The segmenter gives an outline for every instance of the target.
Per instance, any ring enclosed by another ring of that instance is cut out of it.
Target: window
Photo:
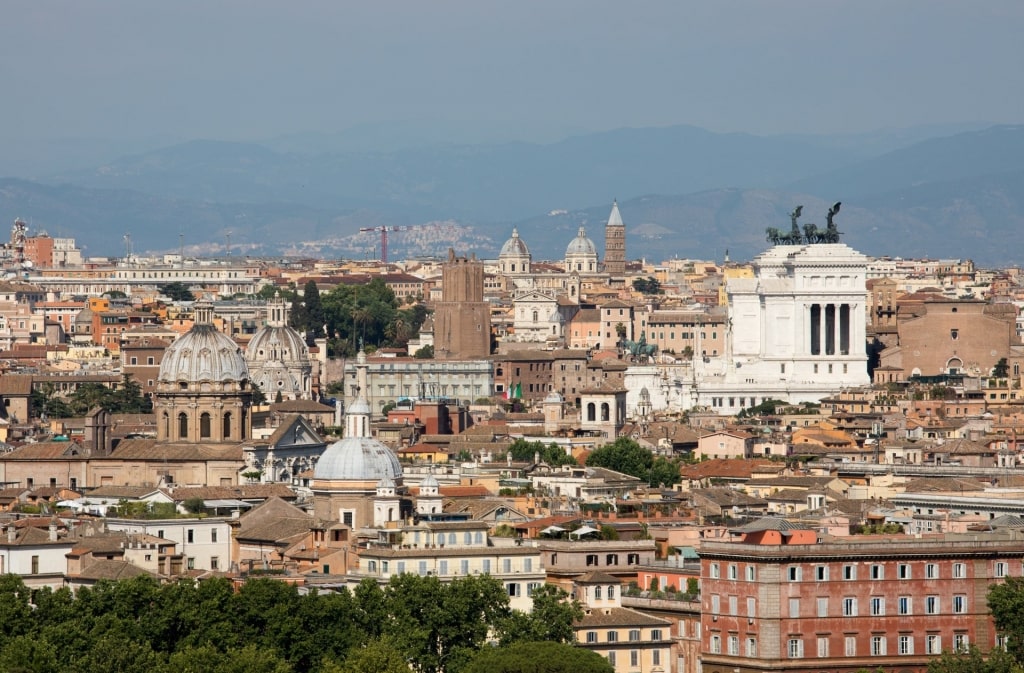
[[[879,580],[884,579],[884,566],[876,564],[871,566],[871,571],[870,576],[872,580]]]
[[[856,656],[857,652],[856,651],[857,638],[854,636],[846,636],[844,640],[844,655],[848,657]]]
[[[739,656],[739,640],[738,636],[732,635],[728,637],[728,655]]]
[[[651,633],[650,640],[654,641],[658,641],[662,640],[662,629],[652,629]]]
[[[660,666],[661,662],[661,650],[656,649],[652,651],[651,656],[652,654],[652,664],[655,666]],[[737,645],[737,651],[738,649],[738,643]]]
[[[796,638],[791,638],[788,642],[788,654],[789,658],[796,659],[803,658],[803,643],[802,639]]]
[[[598,566],[598,554],[587,554],[586,557],[586,566]]]
[[[799,618],[800,614],[800,607],[798,598],[789,598],[789,614],[790,618]]]
[[[716,595],[711,595],[711,613],[714,615],[718,615],[720,612],[720,596]]]
[[[710,639],[710,649],[711,653],[721,653],[721,637],[718,635],[712,635]]]
[[[639,650],[630,650],[630,667],[639,667]]]
[[[931,654],[935,655],[940,654],[942,650],[941,645],[941,636],[937,634],[928,634],[926,637],[926,654]]]
[[[757,656],[757,643],[756,638],[748,637],[746,641],[746,657],[752,658]]]
[[[187,543],[193,543],[194,541],[194,529],[188,529],[187,532]]]
[[[200,417],[200,438],[207,438],[211,437],[211,418],[209,413],[203,412]]]
[[[718,563],[711,563],[709,569],[709,576],[714,579],[720,578],[720,568]]]
[[[953,648],[955,652],[963,652],[968,650],[969,646],[969,639],[967,634],[963,633],[958,633],[953,635]]]
[[[898,635],[898,655],[910,655],[914,654],[914,645],[913,636],[909,635]]]
[[[843,580],[856,580],[856,566],[852,565],[845,565],[843,568]]]
[[[911,579],[911,566],[908,564],[898,564],[898,578],[902,580],[903,579]]]
[[[586,634],[586,643],[597,643],[597,633],[594,631],[588,631]]]
[[[736,564],[731,564],[727,567],[728,577],[729,580],[738,580],[738,568]]]
[[[912,598],[909,596],[900,596],[898,599],[898,614],[903,615],[908,615],[912,614]]]
[[[857,616],[857,599],[854,597],[847,597],[843,599],[843,616]]]
[[[940,606],[939,596],[932,595],[925,597],[925,614],[939,614]]]
[[[872,597],[870,601],[871,609],[871,616],[885,616],[885,601],[883,597]]]
[[[1005,578],[1008,574],[1007,564],[1004,562],[996,562],[995,565],[994,578]]]
[[[967,599],[966,595],[953,595],[953,612],[956,613],[961,614],[966,612],[967,603]]]
[[[816,581],[828,581],[828,566],[817,566],[815,569]]]
[[[747,597],[747,617],[752,620],[756,615],[756,598],[752,597]]]
[[[738,615],[738,596],[729,596],[729,614],[734,616]]]
[[[886,640],[885,636],[877,635],[871,637],[871,656],[886,656]]]
[[[953,578],[966,578],[966,568],[964,563],[953,563]]]
[[[939,577],[938,568],[937,564],[930,563],[925,566],[925,575],[926,579],[936,579]]]
[[[188,557],[186,565],[187,565],[187,569],[191,570],[195,569],[195,561],[194,557]]]
[[[828,617],[828,597],[818,597],[816,602],[817,604],[817,617]]]
[[[508,583],[507,587],[508,591],[508,595],[511,597],[521,597],[521,587],[520,583]]]
[[[636,642],[640,640],[640,630],[634,629],[629,631],[628,636],[629,641]]]
[[[613,600],[615,596],[615,586],[610,584],[607,588],[607,596],[609,600]],[[530,560],[526,559],[528,561]],[[526,570],[529,571],[529,569]]]
[[[219,570],[219,557],[211,557],[210,562],[210,569],[213,570]]]
[[[30,570],[30,574],[34,575],[39,574],[39,555],[32,555],[30,562],[31,565]]]
[[[829,655],[829,641],[828,637],[824,636],[819,636],[817,639],[817,656],[820,658],[827,658]]]
[[[788,577],[789,581],[800,581],[802,576],[801,568],[797,566],[792,566],[788,568]]]
[[[607,654],[607,659],[610,665],[614,668],[616,664],[616,652],[612,651]]]
[[[752,582],[756,580],[756,568],[752,565],[748,565],[746,568],[746,580]]]
[[[218,540],[218,533],[217,529],[211,529],[211,542],[215,544]]]
[[[482,572],[485,574],[491,574],[491,559],[483,559],[482,564]]]
[[[594,599],[597,600],[601,600],[602,596],[602,587],[600,586],[595,586],[594,589]]]

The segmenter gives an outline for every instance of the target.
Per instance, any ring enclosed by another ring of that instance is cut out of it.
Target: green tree
[[[184,283],[177,281],[158,286],[159,292],[173,301],[182,301],[187,302],[195,300],[195,296]]]
[[[509,446],[508,451],[514,460],[520,462],[532,462],[538,455],[541,461],[553,466],[572,465],[578,464],[575,458],[567,454],[563,448],[553,443],[545,445],[542,441],[528,441],[520,437]]]
[[[304,316],[304,328],[306,332],[316,336],[323,334],[325,321],[325,314],[320,295],[319,289],[314,280],[308,280],[304,287],[303,294],[303,302],[305,307]]]
[[[425,345],[418,349],[413,353],[413,357],[417,359],[434,359],[434,347],[431,345]]]
[[[394,643],[392,639],[384,637],[371,640],[363,646],[356,648],[348,654],[343,666],[325,666],[322,673],[365,673],[371,671],[375,673],[409,673],[409,664],[398,647]]]
[[[654,295],[664,294],[660,284],[660,282],[656,279],[650,276],[646,278],[636,278],[633,282],[633,288],[637,291],[643,294]]]
[[[1009,368],[1007,358],[1000,358],[992,370],[992,376],[998,378],[1006,378],[1009,373]]]
[[[570,643],[574,641],[573,623],[583,618],[583,611],[579,601],[570,598],[569,594],[555,585],[546,584],[533,591],[533,608],[529,613],[514,610],[499,630],[500,643],[504,646],[519,642],[540,641]]]
[[[1005,651],[994,647],[989,653],[987,658],[983,656],[979,649],[973,645],[966,651],[956,652],[944,651],[940,657],[930,660],[927,669],[928,673],[1021,673],[1024,669],[1014,661],[1012,656]]]
[[[464,670],[465,673],[614,673],[614,669],[604,657],[592,651],[557,642],[518,642],[507,647],[485,648],[479,651]]]
[[[1024,665],[1024,578],[1008,576],[1002,583],[992,585],[989,590],[987,598],[987,603],[993,618],[996,630],[1006,635],[1008,641],[1007,650],[1014,660],[1020,664]]]
[[[587,466],[602,467],[634,476],[654,486],[661,484],[668,486],[674,485],[680,481],[680,464],[677,458],[670,460],[663,457],[655,457],[652,452],[642,447],[632,439],[622,437],[597,449],[587,457]]]
[[[45,639],[33,636],[18,636],[7,642],[0,651],[0,671],[12,673],[51,673],[58,669],[56,653],[56,648]]]

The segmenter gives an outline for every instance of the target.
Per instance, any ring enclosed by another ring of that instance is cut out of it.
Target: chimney
[[[7,539],[8,543],[12,544],[16,542],[17,531],[13,524],[7,527]]]
[[[58,538],[58,527],[56,521],[51,521],[48,528],[49,536],[49,541],[56,542]]]

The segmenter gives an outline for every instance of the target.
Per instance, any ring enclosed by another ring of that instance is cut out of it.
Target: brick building
[[[705,542],[701,548],[702,644],[704,673],[744,673],[767,670],[797,673],[844,672],[881,669],[924,673],[929,660],[943,651],[976,645],[985,653],[1000,642],[985,602],[990,584],[1008,575],[1021,576],[1024,557],[1024,531],[1009,529],[987,533],[914,537],[862,536],[847,538],[820,538],[816,531],[779,519],[762,519],[733,532],[742,535],[740,542]]]

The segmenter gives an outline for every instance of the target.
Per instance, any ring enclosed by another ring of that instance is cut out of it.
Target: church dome
[[[249,374],[246,362],[237,344],[211,324],[200,323],[195,325],[184,335],[167,348],[160,366],[158,380],[162,382],[173,382],[196,383],[204,381],[241,381],[248,380]]]
[[[570,242],[566,250],[566,257],[585,255],[597,255],[597,250],[593,241],[586,236],[585,228],[581,226],[576,237]]]
[[[421,491],[428,488],[437,489],[440,487],[438,480],[434,476],[433,474],[429,474],[420,481],[420,487]]]
[[[314,472],[314,480],[344,480],[380,482],[389,480],[393,483],[402,478],[402,468],[395,454],[386,446],[372,437],[347,437],[332,444],[325,450],[317,462]]]
[[[513,228],[512,237],[505,242],[502,248],[499,257],[506,257],[513,256],[516,257],[529,256],[530,253],[526,244],[519,236],[517,229]]]
[[[257,331],[250,341],[247,349],[248,361],[253,362],[267,362],[274,361],[308,363],[309,359],[308,350],[304,341],[297,331],[290,327],[265,325]]]
[[[388,447],[371,436],[369,427],[370,407],[365,398],[359,397],[348,408],[345,419],[346,425],[345,437],[327,447],[317,462],[314,472],[314,480],[337,481],[359,481],[379,483],[398,482],[402,479],[402,469],[397,457]]]

